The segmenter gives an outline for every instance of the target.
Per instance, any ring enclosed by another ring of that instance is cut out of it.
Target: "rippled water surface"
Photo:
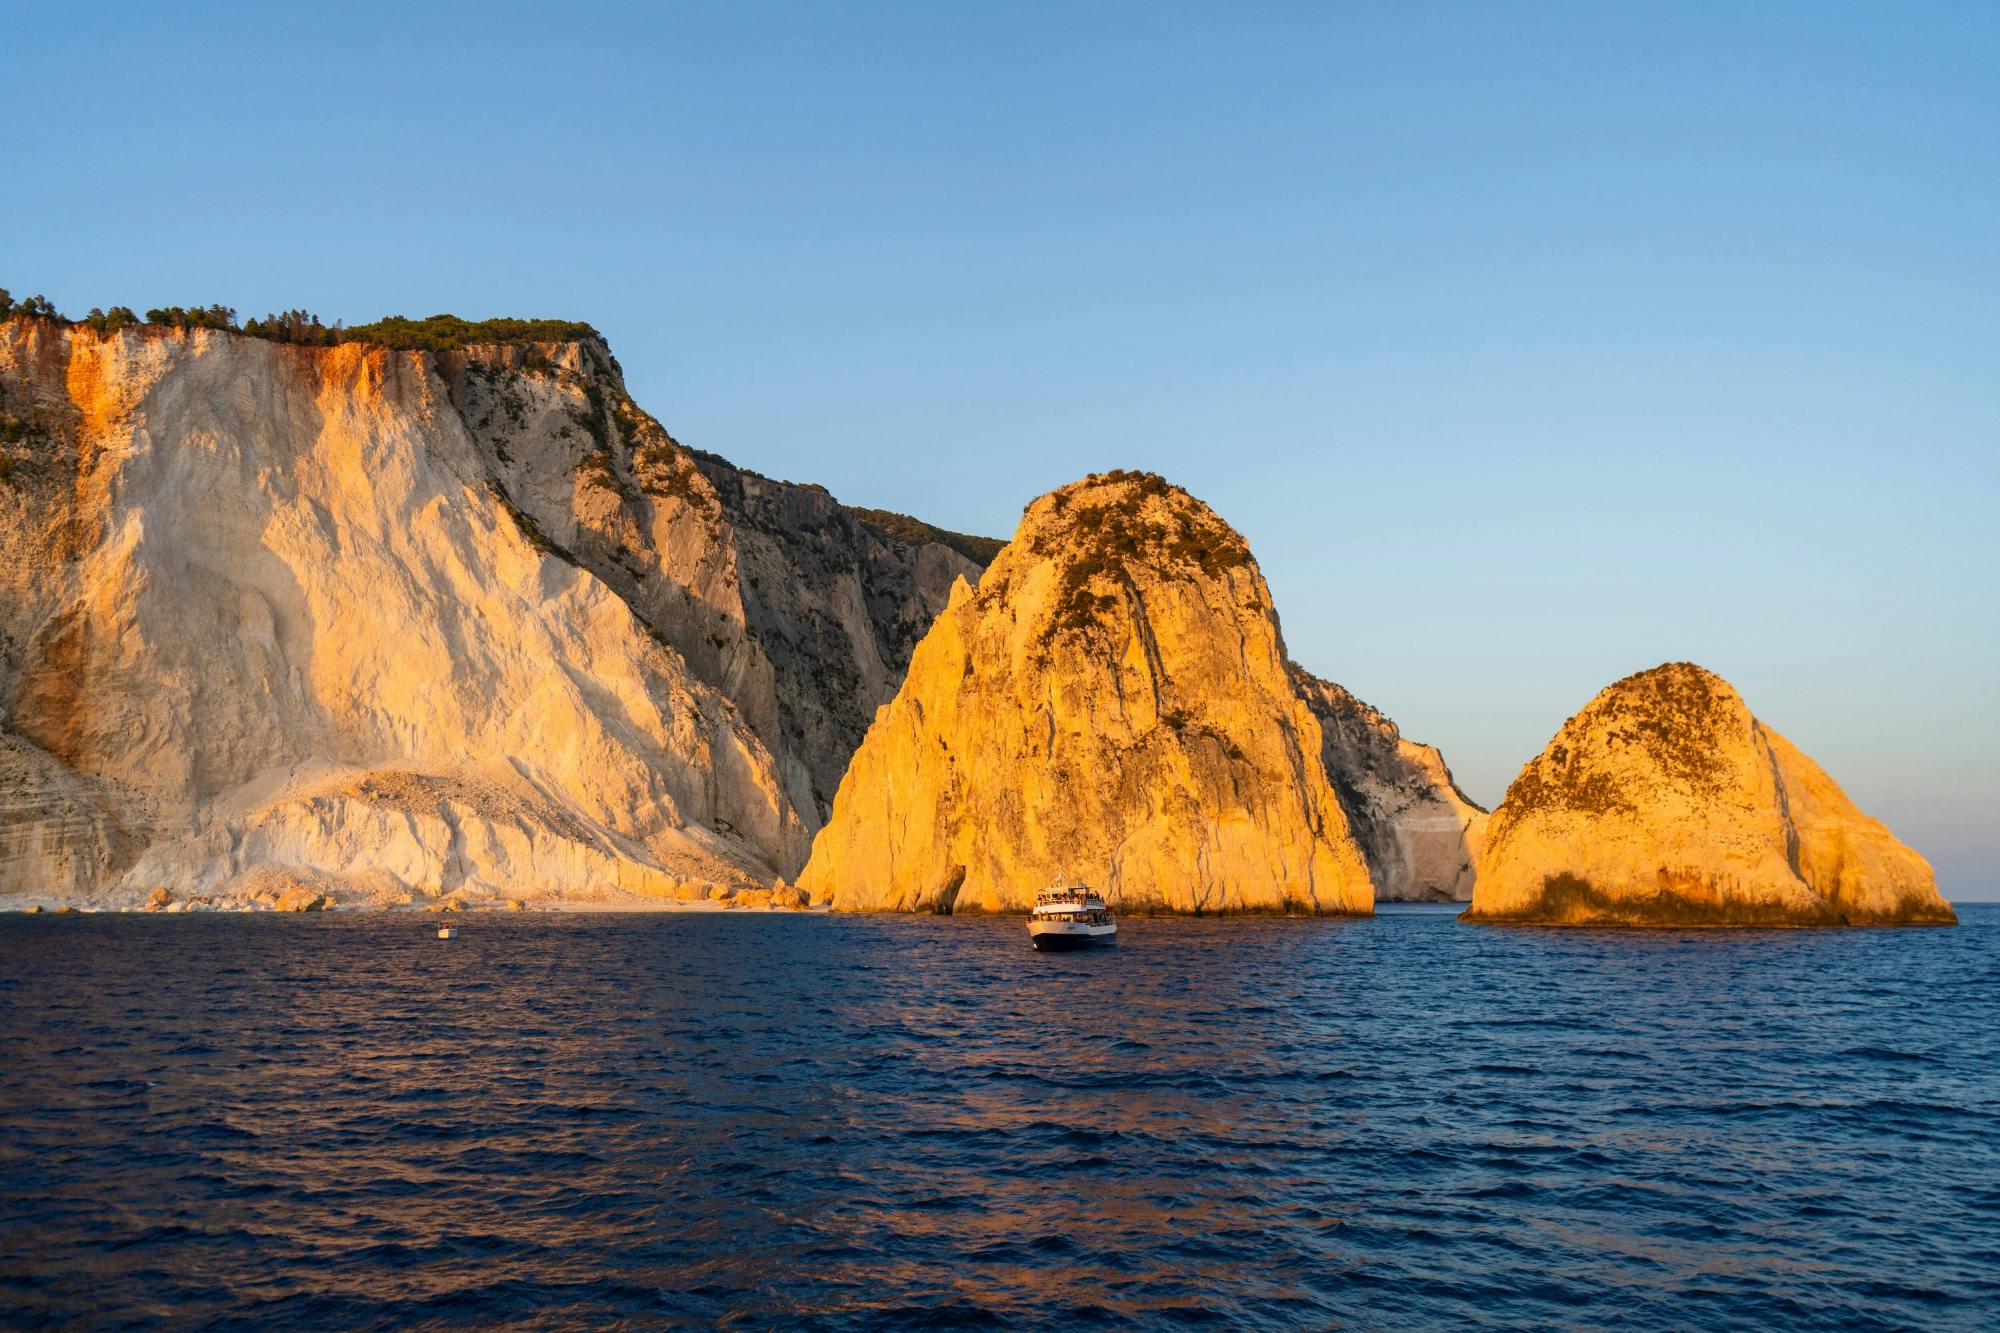
[[[1422,1325],[1991,1326],[2000,1289],[2000,907],[1971,906],[1960,929],[1829,933],[1566,933],[1463,927],[1447,911],[1392,911],[1370,921],[1127,921],[1115,953],[1039,956],[1017,920],[759,915],[475,917],[448,943],[412,917],[0,917],[0,1313],[6,1323],[289,1325],[703,1323],[836,1327],[941,1323],[1414,1327]]]

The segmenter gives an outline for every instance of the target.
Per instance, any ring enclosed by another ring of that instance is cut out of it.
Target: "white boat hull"
[[[1043,951],[1062,951],[1115,946],[1117,927],[1115,922],[1100,924],[1060,921],[1031,920],[1028,927],[1033,948]]]

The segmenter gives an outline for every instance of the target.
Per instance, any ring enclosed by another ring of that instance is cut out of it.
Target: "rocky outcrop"
[[[1857,809],[1818,766],[1754,717],[1730,684],[1691,663],[1672,663],[1620,680],[1597,695],[1515,779],[1487,827],[1469,920],[1582,925],[1723,926],[1805,926],[1954,923],[1925,860]]]
[[[906,541],[856,517],[820,489],[776,483],[679,446],[626,396],[616,363],[599,341],[473,346],[449,352],[283,345],[213,329],[129,328],[107,336],[39,317],[0,322],[0,892],[138,906],[155,887],[246,900],[277,876],[335,902],[669,894],[687,882],[765,885],[797,872],[871,710],[892,695],[910,651],[954,582],[979,568],[950,544]]]
[[[878,714],[850,767],[799,886],[840,909],[1019,911],[1055,877],[1082,876],[1128,911],[1368,913],[1374,900],[1367,864],[1322,761],[1321,724],[1294,688],[1270,594],[1243,539],[1200,502],[1151,474],[1111,473],[1073,484],[1035,501],[976,589],[962,581],[916,651],[899,694]]]
[[[1339,685],[1292,667],[1293,685],[1320,722],[1323,762],[1370,867],[1378,902],[1451,902],[1471,899],[1476,853],[1489,815],[1458,788],[1438,749],[1403,738],[1395,723]]]

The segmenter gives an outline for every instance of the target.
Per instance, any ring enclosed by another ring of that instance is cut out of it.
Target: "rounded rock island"
[[[1819,766],[1755,717],[1726,680],[1696,665],[1673,662],[1620,680],[1599,693],[1514,780],[1486,828],[1468,921],[1591,926],[1813,926],[1955,924],[1955,912],[1938,893],[1930,864],[1854,805]]]

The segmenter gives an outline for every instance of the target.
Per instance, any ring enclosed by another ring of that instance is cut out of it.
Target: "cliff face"
[[[822,487],[778,482],[678,444],[626,395],[616,363],[600,344],[585,342],[555,346],[515,345],[444,354],[439,367],[493,484],[551,550],[585,568],[625,600],[644,623],[680,653],[690,672],[732,700],[777,760],[789,798],[811,830],[823,824],[843,772],[875,709],[894,694],[913,650],[959,577],[978,579],[980,566],[943,541],[903,541],[839,503]]]
[[[800,885],[839,908],[903,910],[1019,910],[1056,877],[1084,877],[1127,911],[1352,913],[1372,910],[1368,867],[1321,761],[1321,725],[1293,688],[1269,592],[1242,538],[1194,498],[1152,476],[1114,473],[1076,483],[1035,501],[976,589],[961,582],[917,650],[899,694],[878,716],[850,766]]]
[[[1728,682],[1690,663],[1673,663],[1619,681],[1596,696],[1516,778],[1488,825],[1469,919],[1557,924],[1717,925],[1949,924],[1957,918],[1937,892],[1930,866],[1879,823],[1863,815],[1817,765],[1756,719]]]
[[[1395,723],[1336,683],[1321,680],[1293,666],[1293,685],[1320,721],[1323,762],[1370,867],[1378,902],[1463,902],[1472,898],[1475,858],[1489,815],[1460,792],[1438,749],[1403,738]]]
[[[298,348],[215,331],[134,328],[106,337],[39,319],[0,327],[0,893],[79,897],[125,905],[156,888],[228,898],[292,881],[375,902],[442,893],[589,897],[768,881],[797,870],[872,702],[889,698],[909,650],[953,581],[977,568],[948,546],[902,543],[862,524],[819,490],[770,482],[682,448],[629,401],[611,356],[596,342],[482,347],[437,355],[356,345]]]

